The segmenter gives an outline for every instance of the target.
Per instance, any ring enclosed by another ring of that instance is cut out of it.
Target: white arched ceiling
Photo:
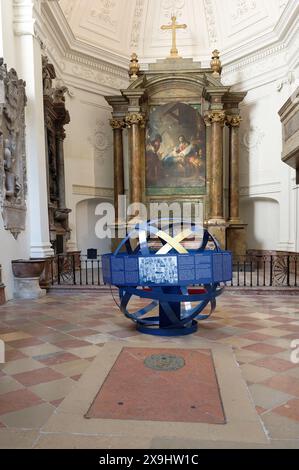
[[[191,57],[204,60],[210,58],[211,52],[215,47],[219,48],[228,61],[236,56],[242,56],[274,42],[277,38],[276,26],[289,0],[128,0],[59,0],[59,4],[68,22],[73,34],[77,40],[111,54],[117,55],[121,58],[127,58],[134,50],[138,53],[142,62],[150,62],[168,55],[171,42],[171,34],[161,30],[160,25],[169,23],[172,12],[176,14],[180,23],[187,23],[188,29],[178,31],[178,46],[181,54],[185,57]]]

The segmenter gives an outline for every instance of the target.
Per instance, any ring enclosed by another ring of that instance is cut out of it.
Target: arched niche
[[[266,197],[251,197],[241,202],[241,214],[244,221],[248,225],[247,232],[248,249],[259,250],[276,250],[279,240],[280,218],[280,207],[277,199]]]
[[[102,198],[88,198],[90,199],[85,199],[77,203],[76,208],[76,227],[77,245],[82,254],[86,254],[89,248],[97,249],[99,255],[111,252],[111,240],[107,239],[101,239],[97,238],[95,231],[96,224],[99,219],[95,214],[97,206],[101,203],[110,202]]]

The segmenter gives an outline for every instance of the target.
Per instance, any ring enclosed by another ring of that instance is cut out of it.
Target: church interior
[[[0,449],[299,449],[299,2],[295,0],[0,0]],[[171,237],[161,230],[161,221],[170,219],[176,209],[192,216],[191,228]],[[139,240],[128,245],[127,235],[138,219]],[[195,250],[194,224],[202,226],[202,247]],[[159,314],[147,329],[149,310],[159,305]],[[157,228],[144,224],[157,212]],[[144,299],[153,299],[149,307]]]

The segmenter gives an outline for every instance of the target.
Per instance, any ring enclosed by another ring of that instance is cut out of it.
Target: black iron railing
[[[299,287],[299,254],[290,255],[257,255],[235,256],[233,260],[233,280],[226,286],[244,288],[253,288],[266,287],[270,288],[281,287]],[[95,286],[103,286],[102,263],[101,255],[93,259],[89,259],[87,255],[71,254],[63,254],[61,255],[56,255],[52,262],[51,271],[52,285]]]
[[[101,256],[98,256],[94,259],[89,259],[87,255],[71,254],[63,254],[59,255],[56,255],[52,263],[51,273],[52,281],[52,285],[63,285],[86,286],[103,286],[102,265]]]
[[[233,260],[233,281],[227,285],[237,287],[250,287],[254,288],[263,287],[299,287],[299,254],[288,255],[259,255],[235,256]]]

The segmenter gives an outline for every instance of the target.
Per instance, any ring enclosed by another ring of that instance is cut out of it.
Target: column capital
[[[227,115],[227,117],[226,124],[230,127],[239,128],[242,121],[242,119],[240,115]]]
[[[110,126],[111,126],[113,130],[119,129],[123,129],[125,126],[125,124],[124,119],[122,119],[112,118],[110,121]]]
[[[125,118],[125,122],[128,128],[129,128],[133,125],[139,125],[142,127],[146,126],[145,125],[145,117],[143,114],[139,113],[128,113],[126,117]]]
[[[211,124],[218,123],[223,126],[224,126],[226,118],[226,116],[225,112],[219,110],[219,111],[214,110],[209,112],[206,117],[207,119]]]
[[[36,24],[37,18],[40,14],[42,0],[13,0],[14,27],[14,31],[15,35],[19,36],[26,35],[36,36]]]

